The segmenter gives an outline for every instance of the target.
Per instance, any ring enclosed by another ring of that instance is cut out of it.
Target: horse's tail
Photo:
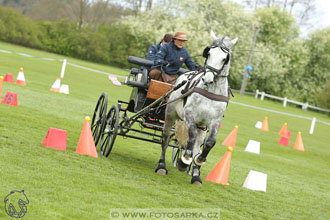
[[[179,147],[185,149],[186,145],[187,145],[188,137],[188,128],[185,122],[181,120],[176,120],[175,127],[175,136],[178,141],[179,145]]]

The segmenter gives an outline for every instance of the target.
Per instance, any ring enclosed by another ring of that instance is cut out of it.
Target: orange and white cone
[[[17,84],[24,86],[26,85],[25,79],[24,75],[23,68],[21,67],[18,74],[16,81],[16,85]]]
[[[50,91],[57,92],[59,93],[60,91],[60,78],[57,78],[55,82],[53,84],[50,90]]]

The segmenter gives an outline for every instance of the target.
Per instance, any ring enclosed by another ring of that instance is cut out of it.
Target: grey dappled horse
[[[203,55],[206,59],[205,64],[205,71],[194,72],[188,72],[182,75],[176,80],[176,86],[186,80],[188,83],[172,93],[168,101],[165,114],[165,122],[163,131],[161,156],[156,171],[159,174],[167,174],[165,162],[165,155],[170,139],[170,132],[176,120],[183,120],[188,128],[188,140],[184,154],[178,159],[177,166],[180,171],[186,171],[190,164],[193,163],[192,176],[191,183],[201,185],[200,172],[200,168],[206,161],[206,157],[216,142],[216,137],[218,130],[229,100],[229,92],[228,79],[230,64],[230,57],[231,49],[237,41],[236,37],[233,41],[228,37],[218,38],[211,30],[211,37],[213,41],[211,46],[205,48]],[[206,136],[208,130],[209,134],[204,144],[202,152],[201,151],[201,146]],[[185,98],[181,98],[183,94],[187,94]]]

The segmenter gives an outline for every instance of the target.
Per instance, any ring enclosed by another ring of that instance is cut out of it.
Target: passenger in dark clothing
[[[155,58],[157,53],[163,45],[164,45],[171,42],[173,37],[173,35],[171,34],[165,34],[163,38],[158,44],[150,46],[148,50],[147,57],[148,60],[154,61]]]
[[[149,78],[157,80],[174,84],[175,82],[177,73],[183,64],[185,63],[189,70],[196,70],[196,63],[192,61],[191,57],[188,52],[184,47],[184,44],[187,40],[185,32],[177,32],[173,38],[173,42],[163,45],[157,53],[154,61],[154,65],[151,68],[149,74]],[[160,67],[161,64],[165,73],[162,74]]]

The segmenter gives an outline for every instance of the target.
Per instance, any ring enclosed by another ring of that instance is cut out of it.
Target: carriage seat
[[[149,80],[148,72],[150,68],[153,64],[153,62],[149,60],[133,56],[128,56],[128,63],[136,64],[144,68],[131,68],[130,75],[126,77],[125,84],[133,87],[131,95],[129,104],[127,109],[132,112],[136,112],[140,110],[144,107],[152,103],[152,102],[160,97],[168,91],[173,84],[166,83],[159,81],[153,80]],[[180,67],[179,74],[189,71],[186,69]]]
[[[153,61],[152,61],[145,59],[133,56],[129,56],[128,58],[128,62],[134,64],[138,64],[136,65],[142,66],[148,69],[152,66],[153,66]],[[184,68],[180,68],[178,72],[179,76],[180,75],[184,73],[189,71],[189,70]]]

